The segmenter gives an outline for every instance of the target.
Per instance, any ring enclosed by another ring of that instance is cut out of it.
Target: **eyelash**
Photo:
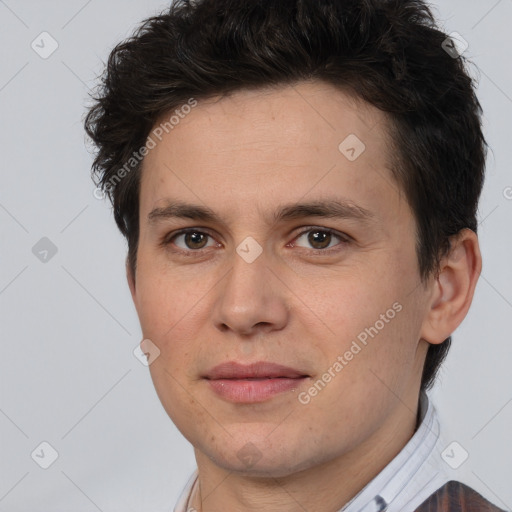
[[[303,235],[307,233],[316,231],[332,235],[340,240],[340,243],[336,244],[335,246],[324,249],[311,249],[309,250],[315,253],[327,253],[336,252],[338,246],[348,245],[351,241],[350,237],[349,237],[329,228],[325,228],[310,226],[301,231],[294,237],[293,241],[297,240]],[[197,233],[205,235],[211,238],[215,238],[208,233],[197,228],[185,228],[164,237],[160,245],[168,249],[170,248],[172,241],[179,236],[189,233]],[[189,249],[185,250],[180,248],[176,249],[170,249],[173,252],[188,256],[193,256],[199,254],[210,247],[202,249]]]

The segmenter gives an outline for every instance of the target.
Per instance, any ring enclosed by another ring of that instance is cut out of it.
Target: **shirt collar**
[[[419,398],[419,411],[418,415],[419,425],[413,436],[395,458],[348,503],[338,512],[381,512],[387,510],[388,506],[403,493],[414,478],[419,469],[427,460],[438,440],[440,430],[436,410],[423,390]]]

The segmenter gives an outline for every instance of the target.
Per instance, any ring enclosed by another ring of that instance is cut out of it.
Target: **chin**
[[[306,452],[304,441],[291,444],[289,437],[287,445],[284,438],[275,443],[271,443],[265,434],[258,439],[255,435],[249,441],[245,435],[243,440],[230,438],[231,442],[226,441],[225,447],[230,451],[222,450],[218,443],[215,447],[210,445],[199,449],[217,466],[227,471],[233,472],[239,475],[260,478],[283,478],[311,468],[330,459],[333,454]]]
[[[224,456],[221,458],[210,457],[213,462],[219,467],[227,471],[235,473],[241,476],[245,476],[253,478],[284,478],[314,466],[310,461],[300,461],[289,459],[281,459],[263,457],[257,461],[252,465],[241,462],[235,455],[227,458]]]

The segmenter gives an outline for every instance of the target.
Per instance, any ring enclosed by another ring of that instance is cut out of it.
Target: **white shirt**
[[[419,411],[420,424],[413,436],[395,458],[349,502],[338,512],[412,512],[447,482],[453,479],[449,474],[449,466],[441,455],[449,445],[441,436],[438,417],[435,407],[430,401],[426,393],[422,392],[420,396]],[[196,469],[187,483],[175,507],[173,512],[197,512],[192,507],[187,511],[187,503],[197,481],[198,473]],[[451,455],[453,451],[449,450],[445,454]]]

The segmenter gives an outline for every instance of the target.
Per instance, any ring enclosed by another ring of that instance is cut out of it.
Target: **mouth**
[[[226,362],[215,367],[203,377],[208,383],[211,389],[222,398],[231,402],[240,403],[251,403],[262,402],[284,392],[295,390],[305,382],[310,376],[299,370],[269,362],[259,362],[247,365],[243,365],[235,362]]]

